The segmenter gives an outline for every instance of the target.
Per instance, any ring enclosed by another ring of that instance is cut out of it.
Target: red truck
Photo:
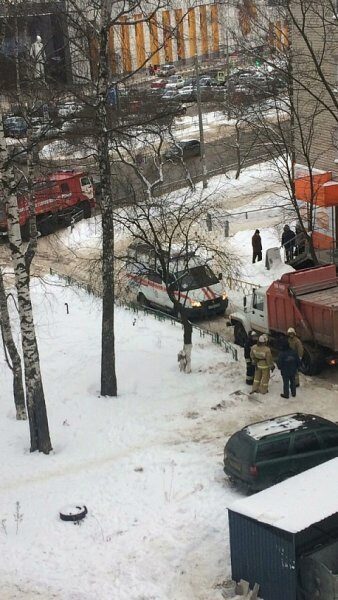
[[[61,170],[50,174],[46,177],[35,180],[33,184],[33,192],[35,204],[35,211],[37,222],[37,228],[41,235],[46,235],[53,232],[60,224],[67,226],[75,219],[90,217],[95,206],[94,189],[92,180],[84,171],[68,170]],[[26,193],[23,189],[18,195],[19,219],[23,239],[27,239],[29,232],[29,207]],[[7,220],[4,205],[0,198],[0,235],[7,235]]]
[[[304,356],[301,369],[303,373],[310,375],[318,374],[325,364],[334,365],[338,363],[338,281],[335,265],[327,265],[284,274],[279,280],[275,281],[267,288],[256,288],[251,296],[244,297],[244,309],[230,314],[230,324],[234,326],[235,342],[243,346],[250,330],[268,334],[273,345],[281,336],[286,334],[289,327],[293,327],[304,344]]]

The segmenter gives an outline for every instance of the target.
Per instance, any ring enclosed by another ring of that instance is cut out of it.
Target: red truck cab
[[[42,236],[51,233],[60,225],[66,226],[81,218],[89,218],[95,206],[94,190],[92,181],[88,174],[83,171],[69,170],[61,170],[50,174],[43,178],[36,179],[33,184],[33,196],[38,230]],[[23,188],[18,195],[19,220],[24,240],[28,237],[29,225],[29,204],[27,191]],[[4,205],[0,203],[0,235],[7,235],[7,220]]]

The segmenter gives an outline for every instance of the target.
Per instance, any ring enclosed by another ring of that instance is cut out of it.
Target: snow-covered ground
[[[303,410],[337,420],[337,389],[316,380],[302,378],[296,400],[280,401],[281,379],[275,370],[268,395],[255,400],[248,396],[244,380],[244,361],[235,364],[221,349],[195,333],[191,376],[179,372],[176,357],[182,342],[182,328],[117,308],[116,340],[119,395],[115,398],[101,398],[99,392],[100,332],[100,303],[81,292],[60,286],[59,281],[49,279],[46,284],[33,280],[32,290],[52,442],[55,451],[49,456],[29,453],[28,424],[14,420],[10,373],[0,353],[0,446],[2,457],[0,508],[0,600],[45,600],[222,600],[223,585],[232,597],[226,508],[242,495],[229,485],[222,471],[223,446],[230,434],[246,424],[274,415]],[[80,526],[60,521],[58,512],[66,504],[86,504],[89,513]],[[16,522],[16,512],[23,516]],[[70,308],[67,316],[65,302]]]
[[[259,106],[254,105],[247,108],[242,124],[249,122],[254,122],[263,118],[268,122],[276,122],[278,116],[279,121],[290,118],[285,105],[282,99],[278,103],[268,102]],[[229,134],[239,120],[240,119],[228,118],[225,111],[210,111],[202,114],[203,125],[204,131],[209,139],[217,137],[221,132]],[[191,139],[195,137],[199,138],[199,120],[198,115],[191,116],[187,115],[179,117],[175,120],[175,136],[180,139]]]
[[[191,200],[198,202],[205,196],[210,199],[213,229],[210,233],[210,238],[217,239],[219,246],[228,249],[231,254],[239,258],[238,269],[239,277],[258,285],[267,285],[289,269],[282,264],[273,273],[266,270],[264,256],[262,262],[255,265],[251,264],[252,253],[251,238],[256,228],[260,228],[263,245],[263,256],[268,248],[279,247],[283,223],[290,223],[291,212],[280,177],[272,163],[267,162],[244,169],[239,179],[235,179],[233,171],[223,175],[217,175],[209,180],[207,189],[203,191],[202,184],[198,184],[195,191],[191,193]],[[59,254],[69,251],[81,256],[91,257],[101,249],[101,217],[97,216],[77,223],[73,230],[69,228],[59,232],[53,243],[57,245]],[[116,245],[125,244],[129,236],[117,225],[116,230]],[[166,196],[166,202],[177,202],[185,191],[177,190]],[[227,219],[229,223],[230,238],[224,238],[224,224]],[[200,224],[201,233],[206,236],[206,225],[204,221]],[[49,245],[53,242],[41,240],[41,245]],[[214,216],[212,212],[214,206],[218,206]]]

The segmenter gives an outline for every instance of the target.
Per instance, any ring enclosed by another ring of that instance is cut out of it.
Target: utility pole
[[[226,83],[226,92],[227,112],[227,116],[229,120],[231,116],[230,105],[230,71],[229,48],[229,0],[228,0],[227,5],[227,9],[226,32],[226,78],[227,76]]]
[[[197,102],[199,125],[200,147],[201,155],[202,175],[203,189],[207,188],[207,174],[205,152],[204,134],[203,123],[203,119],[201,103],[201,93],[199,75],[199,65],[198,56],[196,52],[195,59],[195,68],[196,82]]]

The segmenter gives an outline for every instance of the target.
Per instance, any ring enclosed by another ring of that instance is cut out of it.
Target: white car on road
[[[168,78],[168,81],[166,85],[166,89],[178,89],[183,87],[185,81],[182,75],[173,75]]]

